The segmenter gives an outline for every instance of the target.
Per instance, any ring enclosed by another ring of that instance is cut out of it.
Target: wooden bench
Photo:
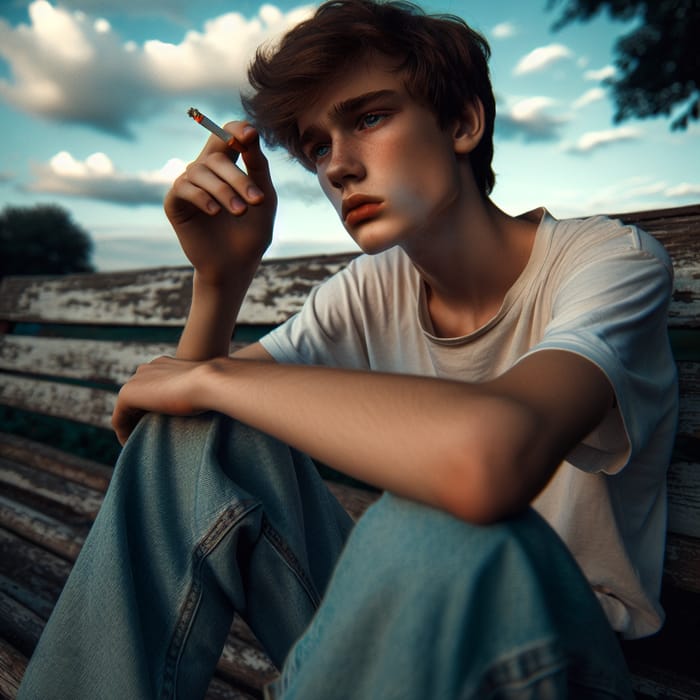
[[[172,353],[188,309],[192,272],[184,267],[149,270],[54,277],[7,277],[0,286],[0,643],[0,698],[14,698],[22,673],[101,502],[119,446],[109,428],[115,392],[139,364],[161,354]],[[663,599],[669,615],[665,629],[653,638],[624,644],[639,698],[700,699],[697,642],[700,630],[700,463],[698,416],[700,357],[700,300],[696,279],[700,274],[700,205],[676,209],[622,215],[657,236],[672,255],[676,272],[676,289],[668,318],[681,380],[681,416],[673,462],[668,476],[670,512]],[[352,255],[264,261],[245,300],[232,348],[255,339],[299,309],[310,289],[349,262]],[[261,698],[261,686],[275,675],[274,668],[244,623],[236,618],[207,698]],[[324,473],[347,509],[357,517],[376,495]]]

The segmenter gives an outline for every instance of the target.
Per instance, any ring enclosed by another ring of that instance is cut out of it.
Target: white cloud
[[[35,181],[25,188],[30,191],[94,199],[125,205],[154,204],[160,205],[167,189],[178,174],[184,170],[185,162],[173,158],[157,171],[148,171],[132,175],[118,171],[111,160],[106,154],[98,152],[90,155],[82,162],[66,151],[61,151],[51,158],[48,163],[33,166]]]
[[[599,82],[615,76],[616,70],[611,64],[598,69],[585,71],[583,76],[586,81],[595,81]]]
[[[502,22],[493,27],[491,31],[491,35],[496,39],[505,39],[513,37],[517,34],[517,28],[514,23],[510,22]]]
[[[497,107],[496,133],[505,138],[520,137],[527,141],[546,141],[557,140],[560,127],[568,121],[568,117],[552,114],[551,111],[558,103],[551,98],[542,96],[534,96],[511,101],[505,108]]]
[[[693,184],[684,182],[672,187],[668,188],[665,193],[669,198],[700,197],[700,184]]]
[[[572,57],[572,51],[562,44],[551,44],[546,46],[536,48],[519,60],[514,70],[514,75],[522,75],[545,70],[554,64],[568,58]]]
[[[574,101],[573,106],[574,109],[579,109],[597,101],[604,99],[606,94],[602,88],[596,87],[587,91]]]
[[[53,5],[46,0],[36,0],[29,5],[30,24],[13,27],[0,19],[0,57],[8,64],[12,79],[0,79],[0,97],[19,109],[51,120],[86,124],[122,136],[130,135],[130,127],[136,120],[146,117],[165,100],[179,98],[188,101],[202,96],[230,107],[237,102],[239,90],[247,86],[246,68],[258,45],[274,39],[308,15],[309,8],[300,8],[284,13],[272,5],[262,5],[256,17],[249,19],[236,12],[227,13],[205,23],[201,31],[188,31],[179,44],[150,40],[141,45],[120,39],[105,20],[91,20],[84,14]]]
[[[605,130],[588,132],[583,134],[574,145],[567,146],[565,149],[569,152],[577,154],[587,154],[599,149],[605,147],[624,141],[632,141],[640,139],[642,135],[642,131],[634,127],[621,127]]]

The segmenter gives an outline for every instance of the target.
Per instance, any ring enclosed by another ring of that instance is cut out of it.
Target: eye
[[[330,145],[326,143],[320,144],[314,147],[312,151],[312,155],[315,161],[322,158],[329,153],[330,149]]]
[[[373,112],[362,115],[360,119],[358,124],[359,128],[372,128],[376,126],[389,115],[386,114]]]
[[[306,151],[306,157],[310,163],[314,164],[323,159],[330,151],[330,143],[320,143],[318,144],[311,144]]]

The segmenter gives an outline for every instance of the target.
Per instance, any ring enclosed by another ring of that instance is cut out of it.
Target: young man
[[[260,52],[249,73],[256,93],[245,102],[253,123],[233,122],[225,127],[245,146],[243,171],[214,137],[166,196],[165,210],[195,270],[191,311],[175,358],[161,358],[141,368],[120,393],[113,424],[125,447],[105,503],[27,672],[20,698],[202,697],[235,609],[245,616],[283,673],[270,693],[282,698],[628,698],[632,695],[614,632],[632,638],[655,632],[663,620],[658,601],[664,537],[665,475],[676,418],[675,371],[664,328],[673,272],[662,247],[642,231],[607,219],[556,221],[543,208],[512,218],[490,201],[494,109],[484,40],[456,18],[432,18],[403,3],[342,0],[327,3],[269,53]],[[226,356],[238,308],[270,238],[277,199],[257,135],[286,148],[317,175],[323,190],[365,255],[312,293],[300,315],[232,358]],[[319,479],[306,453],[386,492],[354,527]]]

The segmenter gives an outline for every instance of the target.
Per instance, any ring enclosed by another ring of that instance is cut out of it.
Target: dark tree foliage
[[[7,275],[53,274],[64,274],[76,272],[89,272],[94,270],[91,260],[92,252],[92,242],[88,234],[72,220],[71,215],[64,209],[57,205],[39,205],[31,207],[7,206],[0,214],[0,277]]]
[[[668,117],[673,112],[678,112],[671,122],[671,129],[686,129],[690,120],[700,119],[700,0],[548,0],[548,9],[564,3],[564,8],[553,28],[558,29],[573,21],[587,21],[605,8],[613,18],[624,20],[640,18],[633,30],[618,39],[615,46],[617,75],[605,82],[611,86],[616,106],[615,121],[621,121],[632,117],[643,118],[663,115]]]

